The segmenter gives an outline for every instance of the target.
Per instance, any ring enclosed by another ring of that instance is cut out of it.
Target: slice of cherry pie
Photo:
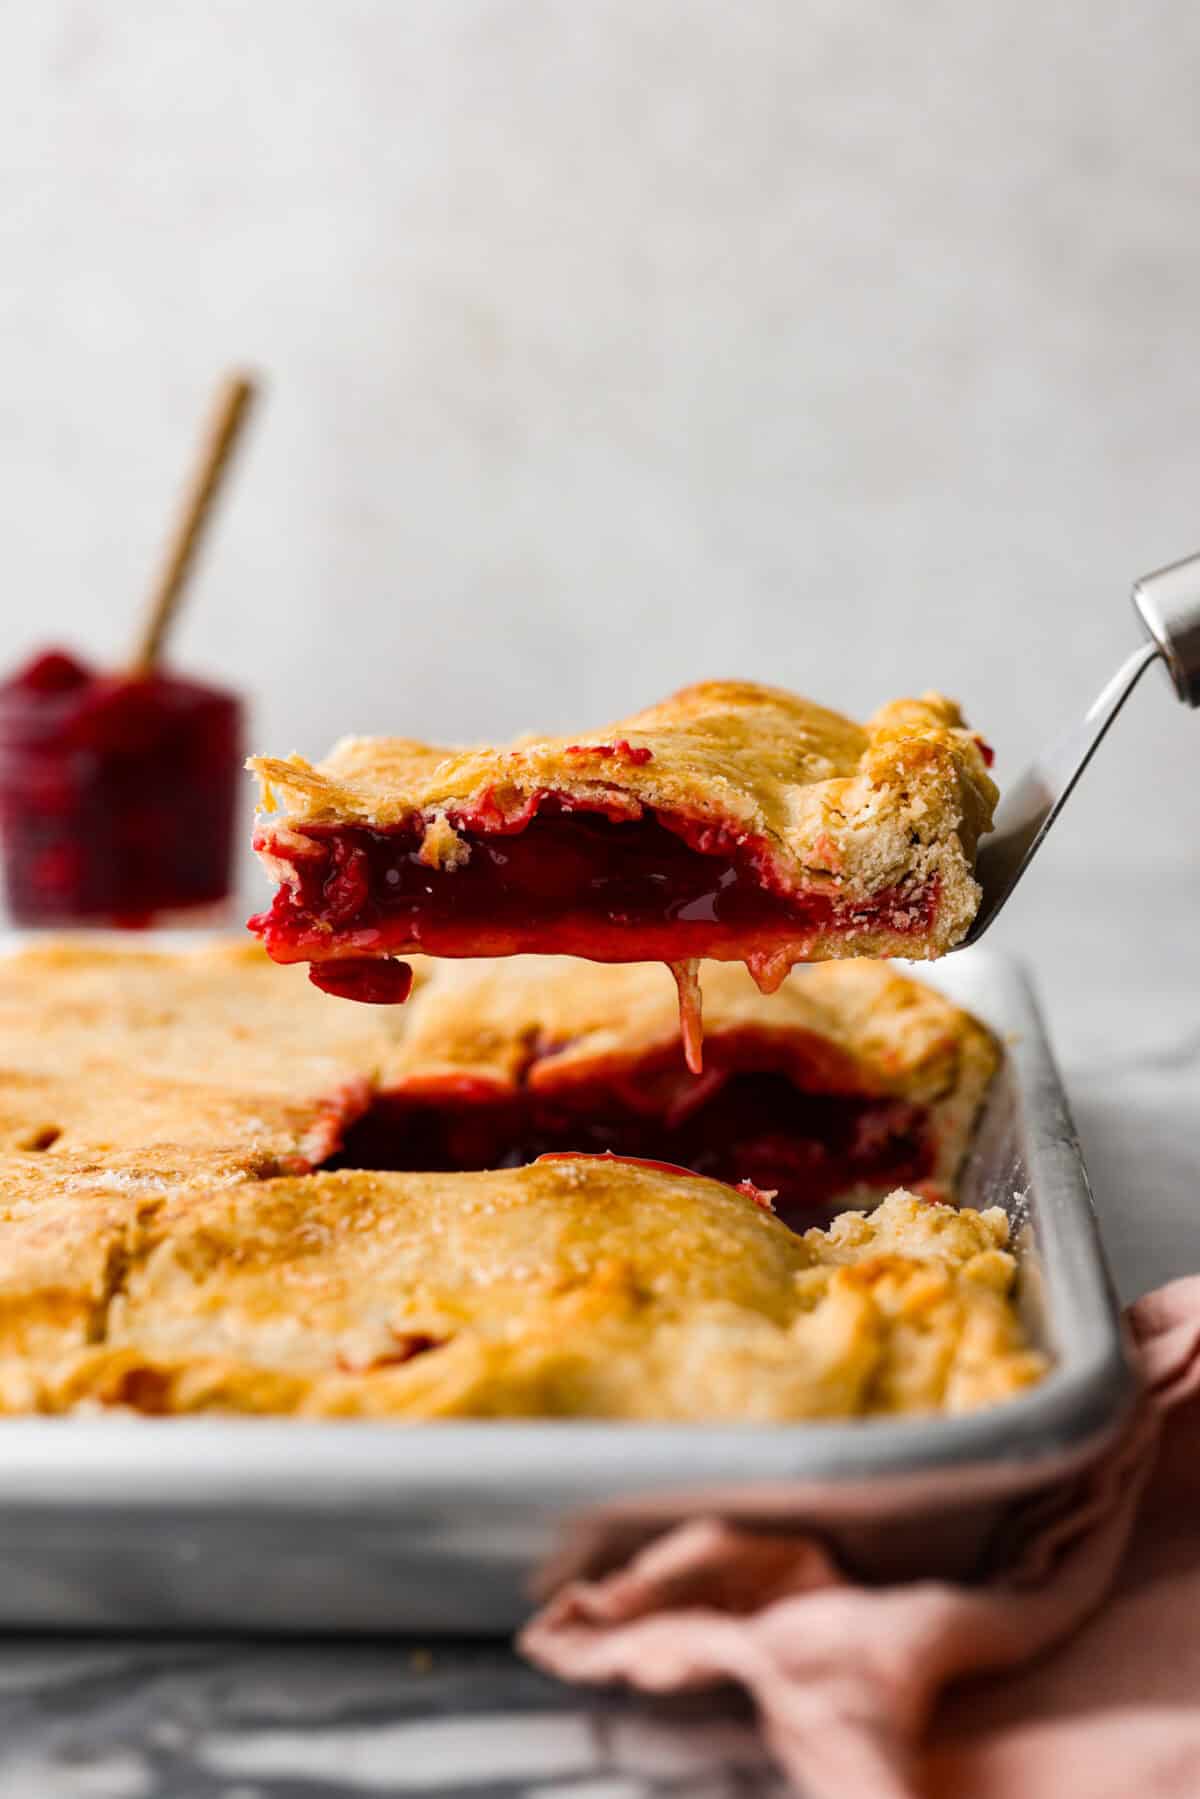
[[[525,739],[509,747],[455,750],[398,739],[346,739],[323,764],[256,757],[266,808],[254,844],[279,887],[270,909],[250,922],[276,961],[310,963],[316,984],[347,997],[395,1002],[407,996],[407,974],[390,959],[419,950],[440,958],[562,953],[605,963],[661,960],[676,969],[690,1066],[698,1072],[700,1027],[694,965],[701,958],[744,962],[766,992],[797,962],[848,956],[936,957],[964,936],[980,898],[972,872],[978,838],[989,826],[997,793],[985,767],[989,753],[952,703],[934,694],[886,706],[866,727],[779,690],[743,683],[701,683],[594,736]]]

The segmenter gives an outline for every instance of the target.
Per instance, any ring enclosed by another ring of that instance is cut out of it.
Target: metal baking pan
[[[1020,1501],[1080,1470],[1118,1429],[1134,1390],[1079,1146],[1031,993],[1017,968],[976,949],[916,973],[989,1022],[1007,1048],[964,1179],[964,1202],[1004,1205],[1014,1218],[1026,1317],[1055,1362],[1044,1383],[1002,1406],[965,1416],[767,1426],[634,1425],[546,1420],[395,1425],[232,1418],[16,1418],[0,1422],[0,1625],[15,1627],[360,1632],[495,1632],[511,1630],[558,1578],[611,1566],[636,1544],[681,1518],[718,1514],[782,1528],[817,1527],[848,1564],[867,1576],[969,1574],[1011,1545]]]

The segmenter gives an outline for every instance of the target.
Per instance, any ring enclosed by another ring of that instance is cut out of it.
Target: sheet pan
[[[507,1632],[564,1574],[599,1571],[678,1519],[717,1514],[778,1528],[818,1527],[848,1563],[867,1576],[969,1574],[1014,1550],[1024,1500],[1071,1477],[1105,1446],[1131,1403],[1132,1383],[1079,1145],[1031,992],[1017,967],[981,949],[912,972],[978,1013],[999,1033],[1007,1048],[963,1182],[966,1203],[1006,1205],[1016,1225],[1023,1308],[1055,1366],[1041,1386],[1002,1406],[960,1418],[888,1419],[782,1426],[665,1426],[559,1421],[470,1422],[412,1426],[233,1418],[150,1419],[110,1415],[0,1421],[0,1623],[8,1627],[430,1633]]]

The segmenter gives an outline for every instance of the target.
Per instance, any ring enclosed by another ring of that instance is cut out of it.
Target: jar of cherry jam
[[[31,926],[81,924],[137,928],[162,923],[200,921],[196,914],[217,908],[229,894],[242,748],[242,706],[233,694],[165,673],[96,673],[65,652],[53,650],[38,655],[0,688],[0,828],[9,912],[14,922]]]

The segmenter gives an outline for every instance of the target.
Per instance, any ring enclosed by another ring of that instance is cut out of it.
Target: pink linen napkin
[[[1071,1489],[1070,1502],[1034,1528],[1014,1567],[977,1588],[935,1580],[868,1589],[847,1579],[815,1538],[761,1534],[709,1519],[680,1526],[653,1542],[615,1575],[566,1585],[527,1626],[519,1645],[540,1666],[568,1681],[625,1681],[653,1693],[738,1681],[755,1699],[768,1744],[801,1793],[815,1799],[1058,1799],[1066,1791],[1093,1799],[1195,1799],[1200,1793],[1200,1275],[1171,1283],[1137,1303],[1128,1316],[1145,1392],[1124,1435]]]

